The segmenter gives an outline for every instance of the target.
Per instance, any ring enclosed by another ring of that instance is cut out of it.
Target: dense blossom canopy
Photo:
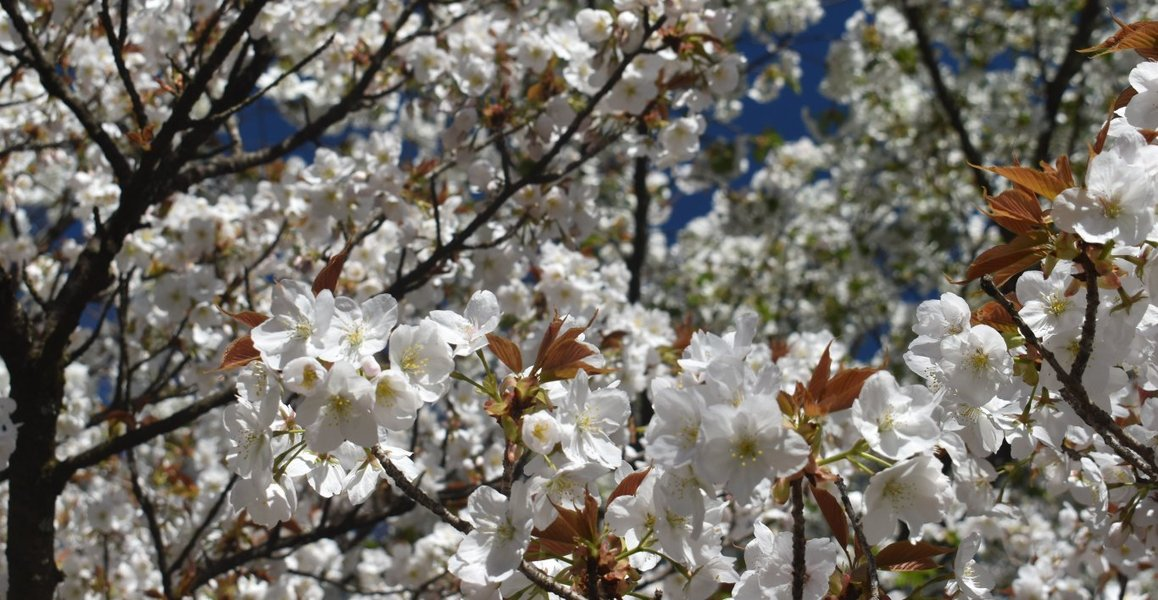
[[[1158,593],[1158,265],[1158,24],[1148,3],[864,0],[828,49],[821,90],[839,108],[803,116],[810,135],[789,141],[747,118],[803,81],[807,38],[826,13],[820,0],[516,1],[136,0],[89,2],[0,0],[0,515],[0,588],[19,598],[243,597],[248,598],[853,598],[939,594],[962,598],[1146,598]],[[675,210],[698,197],[712,206],[669,241],[661,231]],[[259,135],[254,120],[277,111],[286,131]]]

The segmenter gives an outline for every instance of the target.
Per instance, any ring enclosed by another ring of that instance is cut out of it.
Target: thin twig
[[[862,528],[862,515],[858,515],[852,507],[843,478],[838,475],[835,480],[843,506],[852,526],[857,544],[861,547],[866,563],[866,570],[867,584],[870,589],[871,599],[879,600],[880,596],[879,591],[880,587],[875,558],[872,553],[872,548],[868,543]]]
[[[131,488],[145,518],[156,556],[158,571],[161,578],[162,587],[167,598],[172,597],[171,581],[165,555],[165,544],[157,516],[155,507],[140,485],[139,475],[136,465],[134,453],[131,448],[125,453],[130,473]]]

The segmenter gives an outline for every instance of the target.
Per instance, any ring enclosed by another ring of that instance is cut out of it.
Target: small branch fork
[[[1082,251],[1076,260],[1085,269],[1086,311],[1079,343],[1079,350],[1069,370],[1063,367],[1053,352],[1043,346],[1031,328],[1025,323],[1012,304],[999,290],[990,276],[983,277],[980,283],[983,290],[999,304],[1014,321],[1027,344],[1037,349],[1043,358],[1054,370],[1063,386],[1060,394],[1062,398],[1086,424],[1093,428],[1120,457],[1151,480],[1158,479],[1158,464],[1155,460],[1154,449],[1142,445],[1123,430],[1110,415],[1091,402],[1088,393],[1083,384],[1082,379],[1092,353],[1098,304],[1097,272],[1092,260]]]

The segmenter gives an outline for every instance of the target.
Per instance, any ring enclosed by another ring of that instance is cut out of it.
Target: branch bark
[[[1034,157],[1034,165],[1050,159],[1050,146],[1057,127],[1057,117],[1060,110],[1063,95],[1073,78],[1080,70],[1085,58],[1078,50],[1091,46],[1091,37],[1099,15],[1103,8],[1100,0],[1087,0],[1078,16],[1078,20],[1067,45],[1066,54],[1053,79],[1048,81],[1045,87],[1044,103],[1045,113],[1043,128],[1038,137]]]
[[[954,93],[949,89],[942,76],[939,63],[931,40],[925,27],[920,9],[916,8],[909,2],[903,2],[902,11],[908,25],[917,38],[917,47],[923,65],[932,82],[934,94],[945,116],[957,136],[960,147],[967,161],[975,165],[983,165],[984,159],[972,142],[961,115],[962,111],[956,100]],[[986,176],[977,169],[969,169],[978,190],[989,187]]]

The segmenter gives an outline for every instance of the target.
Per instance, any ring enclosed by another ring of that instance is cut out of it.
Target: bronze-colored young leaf
[[[825,520],[842,548],[847,546],[849,539],[849,530],[848,521],[840,502],[828,491],[812,485],[811,492]]]
[[[1076,185],[1069,159],[1067,155],[1060,155],[1055,162],[1055,170],[1060,180],[1069,187],[1075,187]]]
[[[241,367],[251,362],[260,358],[260,353],[254,346],[251,336],[246,335],[231,343],[226,349],[221,362],[217,370],[222,371]]]
[[[1031,192],[1053,200],[1056,196],[1069,187],[1056,174],[1043,172],[1027,167],[1016,166],[1000,167],[996,166],[986,167],[971,165],[977,168],[993,173],[1008,179],[1015,184]]]
[[[1010,189],[995,197],[989,196],[985,197],[989,206],[986,212],[990,218],[999,225],[1012,232],[1019,234],[1025,234],[1035,229],[1045,227],[1044,215],[1036,197],[1031,194],[1020,189]]]
[[[260,325],[270,318],[266,315],[253,311],[240,311],[236,313],[232,313],[218,306],[219,311],[239,322],[252,328]]]
[[[938,564],[930,559],[926,558],[894,564],[881,569],[893,572],[908,572],[930,570],[938,568]]]
[[[971,313],[971,325],[975,326],[983,324],[991,326],[999,331],[1004,332],[1016,330],[1017,326],[1011,315],[996,301],[989,301]],[[1015,295],[1011,293],[1006,297],[1013,303],[1015,307],[1019,307]]]
[[[880,550],[875,557],[878,568],[884,569],[906,563],[928,559],[931,557],[951,553],[956,548],[944,546],[940,546],[921,541],[914,543],[906,541],[899,541],[891,544]]]
[[[491,352],[506,366],[514,373],[520,373],[523,369],[523,365],[520,348],[507,338],[489,332],[486,336]]]
[[[1139,55],[1148,60],[1158,60],[1158,21],[1144,21],[1128,24],[1115,19],[1121,28],[1100,44],[1079,51],[1099,56],[1109,53],[1131,50],[1135,50]]]
[[[832,341],[826,347],[817,365],[814,369],[807,387],[809,393],[814,400],[823,397],[828,381],[831,367],[831,361],[830,350]]]
[[[985,275],[992,275],[997,285],[1001,285],[1014,275],[1038,262],[1047,253],[1049,246],[1037,236],[1029,236],[1021,235],[1010,242],[987,250],[977,257],[967,270],[965,279],[954,283],[963,284]]]
[[[345,262],[352,247],[352,243],[347,243],[343,250],[330,258],[326,265],[318,274],[313,283],[312,290],[315,295],[319,294],[323,290],[335,291]]]
[[[860,393],[866,379],[881,369],[867,367],[840,370],[827,384],[824,395],[814,404],[820,415],[829,414],[850,408]]]
[[[624,477],[608,497],[607,505],[620,496],[634,496],[646,477],[651,471],[651,466],[641,471],[634,472]]]

